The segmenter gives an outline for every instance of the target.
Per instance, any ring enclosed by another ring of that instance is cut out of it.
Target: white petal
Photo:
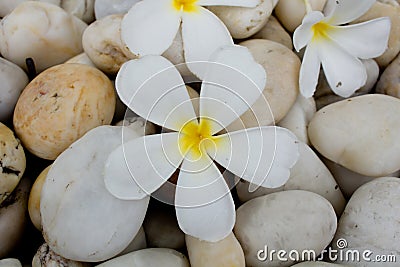
[[[317,11],[313,11],[309,13],[303,18],[302,24],[298,27],[296,29],[293,36],[293,43],[296,50],[298,52],[305,46],[310,42],[313,36],[312,26],[317,23],[321,21],[324,17],[324,16],[321,12]]]
[[[200,103],[200,118],[213,118],[209,120],[212,134],[216,133],[237,119],[252,106],[257,99],[262,95],[266,82],[266,73],[264,68],[254,60],[253,56],[247,48],[240,46],[225,46],[214,52],[210,59],[210,63],[207,64],[207,70],[202,85]]]
[[[327,17],[327,21],[329,24],[336,25],[344,24],[352,21],[358,18],[367,12],[376,1],[377,0],[363,0],[359,1],[351,0],[328,0],[328,1],[325,7],[324,12]]]
[[[391,23],[389,18],[385,17],[353,25],[345,26],[338,26],[327,32],[330,38],[334,41],[350,54],[362,59],[367,59],[380,56],[387,48],[390,31],[390,25]]]
[[[161,55],[172,43],[180,26],[181,20],[181,12],[174,9],[171,0],[146,0],[139,2],[132,7],[124,17],[121,23],[121,38],[131,52],[139,56],[150,55]]]
[[[162,184],[166,182],[179,166],[183,158],[178,148],[177,141],[178,143],[179,133],[164,133],[166,134],[144,136],[125,143],[111,153],[106,163],[104,172],[106,189],[117,198],[126,200],[141,199],[157,190]]]
[[[179,175],[175,198],[176,213],[179,225],[183,232],[194,237],[211,242],[215,242],[221,240],[231,233],[235,220],[235,209],[233,199],[229,189],[219,170],[207,155],[206,156],[201,159],[208,162],[201,164],[201,166],[208,165],[206,169],[199,170],[197,165],[187,160],[183,160],[182,168]]]
[[[289,178],[290,174],[290,169],[297,161],[299,155],[297,138],[288,130],[283,127],[270,127],[250,128],[226,134],[216,137],[215,146],[207,145],[207,152],[211,155],[215,155],[215,160],[232,173],[250,182],[255,185],[271,188],[275,188],[284,185]],[[250,188],[253,191],[257,188]]]
[[[138,115],[154,123],[167,128],[179,131],[184,124],[196,117],[195,113],[184,83],[179,73],[173,65],[167,60],[160,56],[146,56],[139,59],[129,61],[123,64],[116,78],[116,88],[119,96],[124,103]]]
[[[312,97],[315,91],[317,86],[321,63],[320,59],[319,59],[317,47],[311,42],[307,47],[304,54],[300,70],[299,81],[300,92],[303,96],[307,98]]]
[[[199,0],[196,4],[203,6],[228,6],[247,7],[254,7],[260,4],[261,0]]]
[[[325,41],[319,41],[318,44],[319,57],[327,80],[332,90],[338,95],[344,97],[348,97],[365,84],[367,79],[367,75],[365,67],[361,61],[355,57],[349,54],[332,41],[327,40]]]
[[[203,64],[194,62],[201,62],[208,61],[212,53],[218,48],[225,45],[233,45],[233,41],[231,35],[226,27],[215,14],[204,8],[200,7],[197,12],[184,12],[182,16],[182,34],[185,59],[188,67],[195,75],[201,79],[203,79],[205,70]]]

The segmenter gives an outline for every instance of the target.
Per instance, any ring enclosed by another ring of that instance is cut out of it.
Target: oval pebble
[[[311,148],[307,145],[300,142],[299,145],[299,159],[290,171],[290,177],[286,184],[278,188],[273,189],[260,187],[255,191],[251,193],[249,191],[249,182],[241,182],[237,184],[236,189],[240,200],[244,202],[257,197],[270,194],[275,192],[291,190],[303,190],[315,193],[327,199],[332,205],[339,216],[342,213],[345,206],[346,202],[340,189],[334,178],[327,168]]]
[[[0,93],[0,121],[6,121],[13,117],[12,116],[15,106],[22,91],[29,82],[28,77],[24,71],[18,66],[13,63],[2,58],[0,58],[0,80],[1,84]]]
[[[254,35],[253,34],[252,39],[264,39],[274,41],[281,44],[285,45],[287,47],[292,50],[293,48],[292,38],[291,37],[286,31],[280,23],[274,16],[270,16],[265,26]]]
[[[24,151],[22,146],[19,141],[15,136],[13,132],[6,126],[0,122],[0,204],[10,195],[18,184],[21,178],[24,173],[26,166],[26,160]]]
[[[76,261],[88,261],[92,262],[103,261],[115,256],[126,248],[140,229],[147,209],[149,197],[135,201],[126,201],[118,199],[109,193],[105,187],[103,174],[103,168],[109,154],[121,144],[122,130],[124,138],[128,140],[139,137],[136,133],[126,127],[108,126],[100,126],[90,131],[72,145],[57,158],[50,169],[42,189],[40,209],[42,219],[43,235],[52,250],[61,256]]]
[[[399,259],[400,255],[400,243],[398,242],[400,235],[400,179],[392,177],[386,177],[382,178],[378,178],[362,186],[355,191],[348,203],[343,214],[340,219],[338,225],[338,229],[332,246],[336,249],[338,240],[346,240],[347,245],[342,251],[356,250],[362,253],[367,250],[371,250],[370,258],[373,259],[377,255],[393,255]],[[365,261],[361,256],[361,260],[352,262],[353,266],[378,266],[377,262],[369,261]],[[388,262],[388,266],[397,266],[397,264]],[[340,257],[337,262],[341,263]]]
[[[217,242],[211,242],[203,241],[191,236],[186,235],[186,241],[189,258],[192,267],[245,267],[245,260],[243,250],[240,245],[233,233],[231,233],[225,238]]]
[[[158,266],[169,267],[189,267],[189,263],[187,259],[184,255],[177,251],[171,249],[163,248],[150,248],[133,252],[113,259],[96,266],[99,267],[119,267],[123,266],[142,267]]]
[[[293,190],[274,193],[253,199],[240,206],[237,211],[237,219],[234,232],[244,251],[247,266],[257,267],[266,266],[289,266],[293,264],[293,261],[289,260],[282,262],[277,257],[263,261],[258,258],[260,251],[283,250],[288,252],[294,249],[301,252],[304,250],[314,250],[317,255],[330,243],[336,230],[336,217],[335,212],[331,204],[324,198],[314,193],[297,190]]]
[[[397,135],[400,131],[400,100],[396,98],[384,95],[374,94],[370,94],[351,98],[329,105],[318,111],[310,123],[308,129],[310,141],[317,150],[325,157],[355,172],[368,176],[385,176],[400,169],[400,140]]]
[[[245,7],[223,6],[209,6],[208,9],[218,16],[221,20],[226,26],[230,32],[233,38],[240,39],[248,38],[257,32],[265,26],[275,6],[274,1],[272,0],[261,0],[259,4],[255,7],[251,8]]]
[[[32,267],[87,267],[91,265],[87,265],[89,264],[74,261],[67,259],[64,258],[52,251],[48,245],[48,244],[44,243],[44,244],[40,246],[33,258],[32,261]]]
[[[18,259],[10,258],[6,258],[8,259],[4,259],[0,260],[0,267],[22,267],[22,265]]]
[[[268,76],[266,85],[263,91],[263,95],[254,103],[250,109],[246,112],[237,120],[227,127],[228,131],[234,131],[239,129],[270,125],[281,120],[289,111],[295,102],[299,93],[298,83],[300,64],[299,58],[289,49],[283,45],[272,41],[259,39],[254,39],[240,43],[240,45],[247,47],[252,54],[256,62],[262,65],[266,71]]]
[[[108,77],[98,70],[90,66],[79,64],[61,64],[48,69],[40,74],[26,87],[17,103],[14,114],[14,127],[25,148],[38,157],[53,160],[72,143],[92,128],[102,125],[111,123],[115,108],[115,95],[114,88]]]
[[[26,66],[25,59],[32,58],[35,64],[36,70],[40,72],[52,66],[59,64],[76,55],[82,52],[82,35],[84,30],[88,25],[74,16],[69,14],[61,8],[55,5],[48,3],[32,1],[28,1],[19,5],[8,15],[0,22],[0,50],[3,57],[11,61],[26,70]]]
[[[382,73],[376,86],[376,92],[392,96],[398,98],[400,98],[400,54],[389,64],[391,65],[387,66],[383,73]]]

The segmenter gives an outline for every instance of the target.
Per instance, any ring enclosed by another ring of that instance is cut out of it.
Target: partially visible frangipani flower
[[[136,113],[150,121],[172,131],[160,134],[145,136],[125,143],[110,154],[104,170],[106,188],[116,197],[122,199],[141,199],[154,192],[159,188],[179,169],[179,175],[176,187],[174,204],[179,225],[186,234],[208,241],[213,242],[223,239],[232,231],[235,220],[235,206],[228,186],[215,162],[239,177],[251,182],[253,186],[278,187],[286,183],[290,174],[290,168],[296,163],[298,156],[297,139],[288,129],[272,126],[266,126],[225,133],[220,133],[224,128],[237,119],[260,97],[266,83],[266,73],[262,66],[255,62],[247,48],[239,46],[220,47],[212,55],[209,63],[202,63],[207,65],[199,100],[200,106],[199,115],[196,115],[184,83],[176,68],[167,60],[160,56],[147,56],[125,63],[119,71],[116,81],[117,91],[122,101]]]
[[[294,31],[293,41],[295,49],[299,51],[306,46],[304,55],[300,71],[300,90],[303,96],[310,97],[314,94],[318,80],[321,64],[328,82],[332,90],[338,95],[344,97],[348,97],[365,84],[367,79],[366,69],[361,60],[374,58],[380,56],[387,48],[391,24],[390,19],[386,17],[380,18],[357,24],[340,26],[350,22],[358,18],[369,10],[376,0],[328,0],[324,10],[324,14],[318,11],[310,11],[304,18],[302,24]]]
[[[261,0],[142,0],[133,6],[124,17],[121,24],[121,35],[123,40],[131,52],[139,56],[150,55],[160,55],[170,47],[181,26],[185,62],[207,61],[212,53],[218,48],[225,45],[233,45],[233,40],[227,28],[219,18],[202,6],[228,6],[255,7]],[[188,67],[195,75],[202,79],[205,74],[200,65],[193,64]]]

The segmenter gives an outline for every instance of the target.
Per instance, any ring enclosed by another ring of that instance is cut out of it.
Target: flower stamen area
[[[197,0],[172,0],[172,4],[174,8],[178,11],[193,12],[197,11],[197,6],[196,4]]]
[[[205,150],[206,143],[210,141],[215,142],[214,138],[211,133],[210,123],[206,119],[202,119],[199,125],[196,121],[192,121],[185,124],[180,131],[181,135],[179,141],[180,152],[184,155],[187,155],[188,152],[192,153],[192,156],[199,158]]]
[[[313,36],[313,38],[314,40],[322,38],[328,38],[328,31],[332,30],[333,27],[329,24],[325,22],[318,22],[312,26]]]

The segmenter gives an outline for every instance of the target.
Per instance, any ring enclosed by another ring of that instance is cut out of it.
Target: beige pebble
[[[44,244],[40,246],[33,258],[32,261],[32,267],[86,267],[90,266],[89,264],[70,260],[62,257],[51,250],[51,249],[46,242]]]
[[[26,166],[26,160],[24,151],[22,146],[19,141],[15,136],[13,132],[6,126],[0,122],[0,204],[10,195],[18,184],[21,178],[24,173]]]
[[[286,31],[280,23],[274,16],[270,16],[266,25],[254,35],[250,38],[255,39],[264,39],[274,41],[278,43],[280,43],[292,50],[293,49],[293,45],[291,36]]]
[[[220,241],[211,243],[212,242],[203,241],[191,236],[186,235],[186,241],[191,267],[245,267],[245,260],[243,250],[240,245],[233,233],[230,233],[227,237]]]
[[[30,218],[34,226],[35,226],[40,232],[42,228],[41,224],[40,205],[40,200],[42,188],[44,182],[46,178],[51,165],[50,165],[42,171],[36,179],[31,189],[29,197],[28,206],[28,210]]]
[[[400,98],[400,55],[398,55],[383,72],[380,77],[376,87],[376,91],[380,93],[389,95],[395,97]]]
[[[18,100],[14,114],[14,127],[23,144],[30,152],[39,157],[53,160],[72,143],[92,128],[106,124],[110,124],[114,114],[115,106],[115,95],[113,86],[108,77],[98,70],[92,67],[80,64],[62,64],[48,69],[36,77],[25,89]]]
[[[257,197],[281,191],[294,190],[303,190],[315,193],[325,198],[331,203],[335,210],[336,214],[340,215],[346,205],[346,201],[336,181],[328,169],[310,147],[303,143],[299,143],[299,152],[300,154],[299,159],[291,170],[290,177],[284,186],[274,189],[260,187],[255,191],[251,193],[249,191],[249,182],[241,182],[237,184],[236,189],[240,200],[244,202]]]
[[[169,248],[179,250],[185,247],[185,235],[179,227],[178,222],[177,224],[176,216],[174,211],[153,210],[148,212],[145,219],[143,225],[146,235],[149,247]]]
[[[15,106],[22,91],[28,83],[29,81],[28,77],[24,71],[20,67],[13,63],[0,57],[0,81],[1,85],[0,90],[0,121],[6,121],[13,117],[12,116]]]
[[[267,82],[263,91],[263,95],[254,103],[250,109],[246,112],[237,120],[227,127],[229,131],[245,128],[270,125],[281,120],[289,111],[297,99],[298,93],[298,81],[300,65],[300,60],[290,49],[278,43],[272,41],[259,39],[253,39],[239,44],[248,48],[252,54],[256,62],[263,66],[267,73]]]
[[[299,94],[296,101],[290,110],[282,120],[277,125],[288,129],[294,133],[299,140],[307,144],[309,144],[308,134],[307,129],[309,123],[316,112],[316,104],[314,98],[306,98]]]
[[[242,39],[250,37],[264,27],[268,20],[275,6],[274,1],[270,0],[260,0],[260,3],[256,7],[252,8],[244,7],[222,6],[209,6],[208,9],[218,16],[226,26],[230,32],[233,38]]]
[[[119,267],[123,266],[142,267],[159,266],[166,267],[189,267],[189,263],[187,259],[184,255],[177,251],[171,249],[163,248],[150,248],[133,252],[113,259],[96,266],[99,267]]]
[[[35,61],[36,70],[40,72],[54,65],[59,64],[76,55],[82,52],[82,44],[81,40],[84,29],[88,26],[85,23],[74,16],[69,14],[61,8],[55,5],[42,2],[28,1],[21,4],[2,20],[0,24],[0,49],[3,57],[26,69],[25,58],[31,58]]]
[[[275,10],[275,14],[277,18],[281,23],[289,32],[293,32],[301,23],[306,13],[305,0],[279,0],[276,6]],[[326,0],[310,0],[310,5],[314,11],[322,11],[325,5]]]
[[[374,260],[376,255],[394,255],[398,260],[400,256],[400,243],[398,242],[400,234],[400,178],[386,177],[383,178],[378,178],[362,186],[355,191],[348,203],[343,214],[339,220],[338,227],[333,244],[334,249],[338,249],[338,240],[346,240],[347,245],[343,250],[344,253],[356,250],[362,253],[368,249],[373,253],[366,256]],[[396,266],[399,264],[392,262],[387,262],[387,265],[371,261],[367,261],[360,257],[361,261],[353,261],[351,265],[364,267],[373,266]],[[337,262],[347,264],[346,259],[342,259],[338,258]]]
[[[4,201],[0,205],[0,258],[3,258],[8,255],[15,247],[18,243],[22,237],[25,227],[27,220],[26,211],[27,213],[27,205],[30,186],[30,182],[29,178],[23,178],[17,187],[11,195]]]
[[[64,63],[82,64],[87,65],[92,67],[96,67],[96,66],[87,55],[86,53],[82,53],[76,56],[71,58]]]
[[[60,1],[60,5],[64,10],[82,20],[87,23],[91,23],[95,19],[94,12],[94,6],[95,0],[58,0]]]
[[[362,16],[351,23],[358,23],[382,17],[389,17],[391,21],[391,27],[389,40],[388,45],[388,49],[380,56],[375,59],[380,67],[386,67],[397,55],[400,51],[400,6],[395,6],[378,2],[376,2],[367,13]]]
[[[368,176],[385,176],[400,169],[400,142],[398,136],[400,129],[400,100],[390,96],[375,94],[371,94],[351,98],[329,105],[318,111],[312,120],[309,125],[309,138],[314,147],[325,157],[355,172]]]
[[[337,220],[334,209],[326,199],[314,193],[297,190],[292,190],[274,193],[253,199],[245,203],[237,209],[237,219],[234,232],[242,247],[244,252],[247,266],[258,267],[271,266],[290,266],[294,264],[293,260],[281,261],[276,257],[271,259],[267,250],[284,250],[288,252],[294,249],[298,251],[310,250],[314,250],[317,255],[330,243],[335,233]]]
[[[123,63],[131,59],[137,58],[134,54],[130,53],[128,49],[126,49],[121,39],[120,31],[120,24],[124,15],[118,14],[108,16],[96,21],[90,25],[85,31],[82,38],[83,48],[85,52],[94,64],[101,70],[108,74],[115,75],[118,71]]]
[[[22,266],[21,262],[17,259],[13,258],[8,258],[0,260],[0,267],[22,267]]]

